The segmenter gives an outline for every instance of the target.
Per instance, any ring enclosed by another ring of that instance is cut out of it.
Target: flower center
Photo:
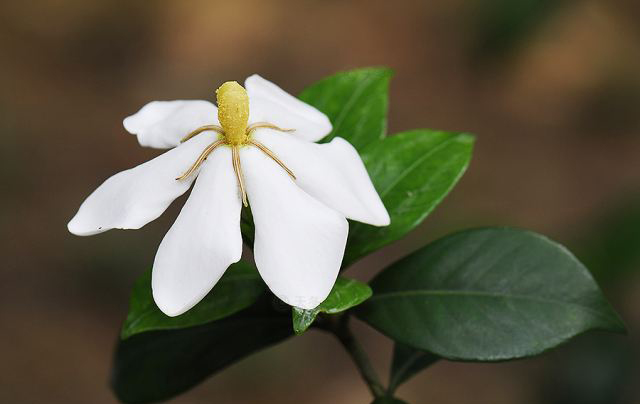
[[[296,180],[294,173],[269,149],[258,141],[251,139],[251,135],[254,130],[261,128],[266,128],[283,132],[293,132],[295,129],[283,129],[269,122],[257,122],[248,126],[249,110],[249,100],[246,90],[235,81],[228,81],[219,87],[216,92],[218,107],[218,116],[221,126],[213,125],[205,125],[194,130],[185,136],[180,143],[184,142],[205,131],[212,131],[220,134],[221,138],[207,146],[188,170],[175,180],[183,180],[193,174],[213,151],[220,146],[225,145],[230,147],[232,152],[232,166],[236,175],[241,196],[244,207],[248,206],[240,158],[240,146],[252,146],[257,148],[283,168],[292,179]]]
[[[218,117],[224,133],[223,134],[228,144],[235,146],[241,145],[246,143],[248,138],[247,126],[249,117],[249,99],[246,90],[235,81],[228,81],[221,85],[216,91],[218,107]]]

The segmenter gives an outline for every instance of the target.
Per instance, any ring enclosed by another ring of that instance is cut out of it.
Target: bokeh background
[[[353,267],[351,275],[365,280],[389,262],[447,232],[478,225],[515,225],[544,233],[569,246],[589,266],[630,328],[628,337],[591,333],[539,358],[499,364],[438,363],[399,389],[399,396],[413,403],[639,403],[640,311],[640,2],[633,0],[436,0],[426,1],[250,0],[218,1],[33,0],[0,2],[0,170],[2,181],[0,204],[0,403],[115,403],[108,384],[113,348],[126,311],[132,280],[150,266],[158,244],[177,214],[182,198],[159,220],[138,231],[114,231],[90,238],[73,237],[65,227],[85,196],[110,175],[154,157],[158,151],[142,149],[122,128],[121,120],[152,99],[213,98],[213,91],[223,80],[239,80],[256,71],[294,93],[322,77],[340,70],[373,65],[391,66],[397,72],[391,86],[389,133],[419,127],[476,132],[477,146],[470,169],[454,191],[414,234]],[[367,403],[368,393],[340,346],[327,335],[313,331],[242,361],[173,401],[177,403]],[[391,346],[386,339],[361,323],[357,327],[381,372],[386,373]]]

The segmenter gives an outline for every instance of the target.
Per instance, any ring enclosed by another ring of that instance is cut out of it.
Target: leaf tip
[[[458,134],[458,141],[462,143],[473,144],[474,144],[476,139],[476,135],[471,133],[465,132]]]
[[[608,329],[609,331],[625,335],[629,335],[629,330],[623,319],[614,311],[615,319],[614,321]]]
[[[132,336],[132,332],[127,328],[123,327],[119,335],[120,340],[125,340]]]

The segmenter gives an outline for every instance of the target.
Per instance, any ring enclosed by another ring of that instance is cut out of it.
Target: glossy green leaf
[[[182,315],[175,317],[169,317],[160,311],[153,300],[151,288],[151,271],[145,272],[135,283],[131,297],[129,311],[121,332],[121,338],[128,338],[138,333],[156,330],[176,329],[194,326],[217,320],[233,314],[249,306],[256,301],[265,289],[264,284],[254,266],[245,262],[241,261],[230,266],[211,292],[200,302],[194,307]]]
[[[623,332],[624,325],[604,297],[587,269],[564,247],[540,235],[527,231],[505,228],[487,228],[461,232],[441,239],[399,261],[380,273],[371,283],[374,295],[355,311],[360,318],[397,341],[454,360],[494,361],[525,357],[538,354],[588,330],[597,329]]]
[[[296,334],[300,334],[308,329],[319,313],[335,314],[356,306],[360,304],[370,297],[372,293],[371,288],[366,284],[355,280],[339,277],[327,298],[319,305],[313,309],[307,310],[295,307],[292,307],[292,311],[293,327]]]
[[[351,143],[359,151],[373,141],[383,138],[386,134],[388,101],[388,92],[389,82],[393,72],[386,68],[363,68],[336,74],[323,79],[307,88],[299,95],[300,99],[324,112],[329,118],[333,125],[333,131],[322,141],[328,141],[337,136],[343,137]]]
[[[392,393],[403,383],[420,371],[436,362],[441,358],[431,353],[418,350],[397,342],[394,346],[394,350],[389,383],[388,391]]]
[[[224,368],[232,363],[268,346],[283,340],[292,334],[288,312],[275,312],[266,302],[261,301],[250,308],[224,319],[203,325],[177,330],[147,332],[135,335],[125,340],[120,340],[116,352],[111,383],[113,390],[121,401],[128,403],[146,403],[165,400],[185,391],[199,383],[212,374]]]
[[[363,150],[362,157],[371,178],[391,217],[391,225],[384,227],[375,227],[360,223],[351,223],[348,243],[343,266],[346,266],[361,257],[385,245],[401,238],[421,223],[425,218],[450,191],[462,175],[470,162],[474,139],[470,134],[425,130],[413,130],[401,133],[371,144]]]

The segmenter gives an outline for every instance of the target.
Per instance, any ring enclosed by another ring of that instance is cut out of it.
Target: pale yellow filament
[[[215,125],[206,125],[201,127],[194,130],[187,135],[183,138],[181,139],[181,143],[183,143],[187,141],[197,135],[205,131],[214,131],[221,135],[225,134],[222,128],[222,127]]]
[[[295,129],[283,129],[277,126],[267,122],[258,122],[252,124],[248,127],[246,133],[248,138],[252,133],[253,131],[260,128],[264,128],[273,129],[278,131],[290,133],[295,131]]]
[[[248,205],[247,200],[246,189],[245,191],[244,181],[239,154],[239,146],[231,146],[232,152],[232,163],[234,171],[236,175],[237,180],[240,191],[243,204],[246,208]]]
[[[251,141],[248,143],[258,148],[279,165],[290,175],[293,180],[296,180],[296,177],[292,171],[279,159],[277,157],[272,151],[265,146],[258,142],[254,141]]]
[[[195,172],[198,168],[215,149],[226,142],[223,140],[219,140],[207,146],[204,150],[193,165],[182,175],[175,180],[182,180],[188,177]]]

